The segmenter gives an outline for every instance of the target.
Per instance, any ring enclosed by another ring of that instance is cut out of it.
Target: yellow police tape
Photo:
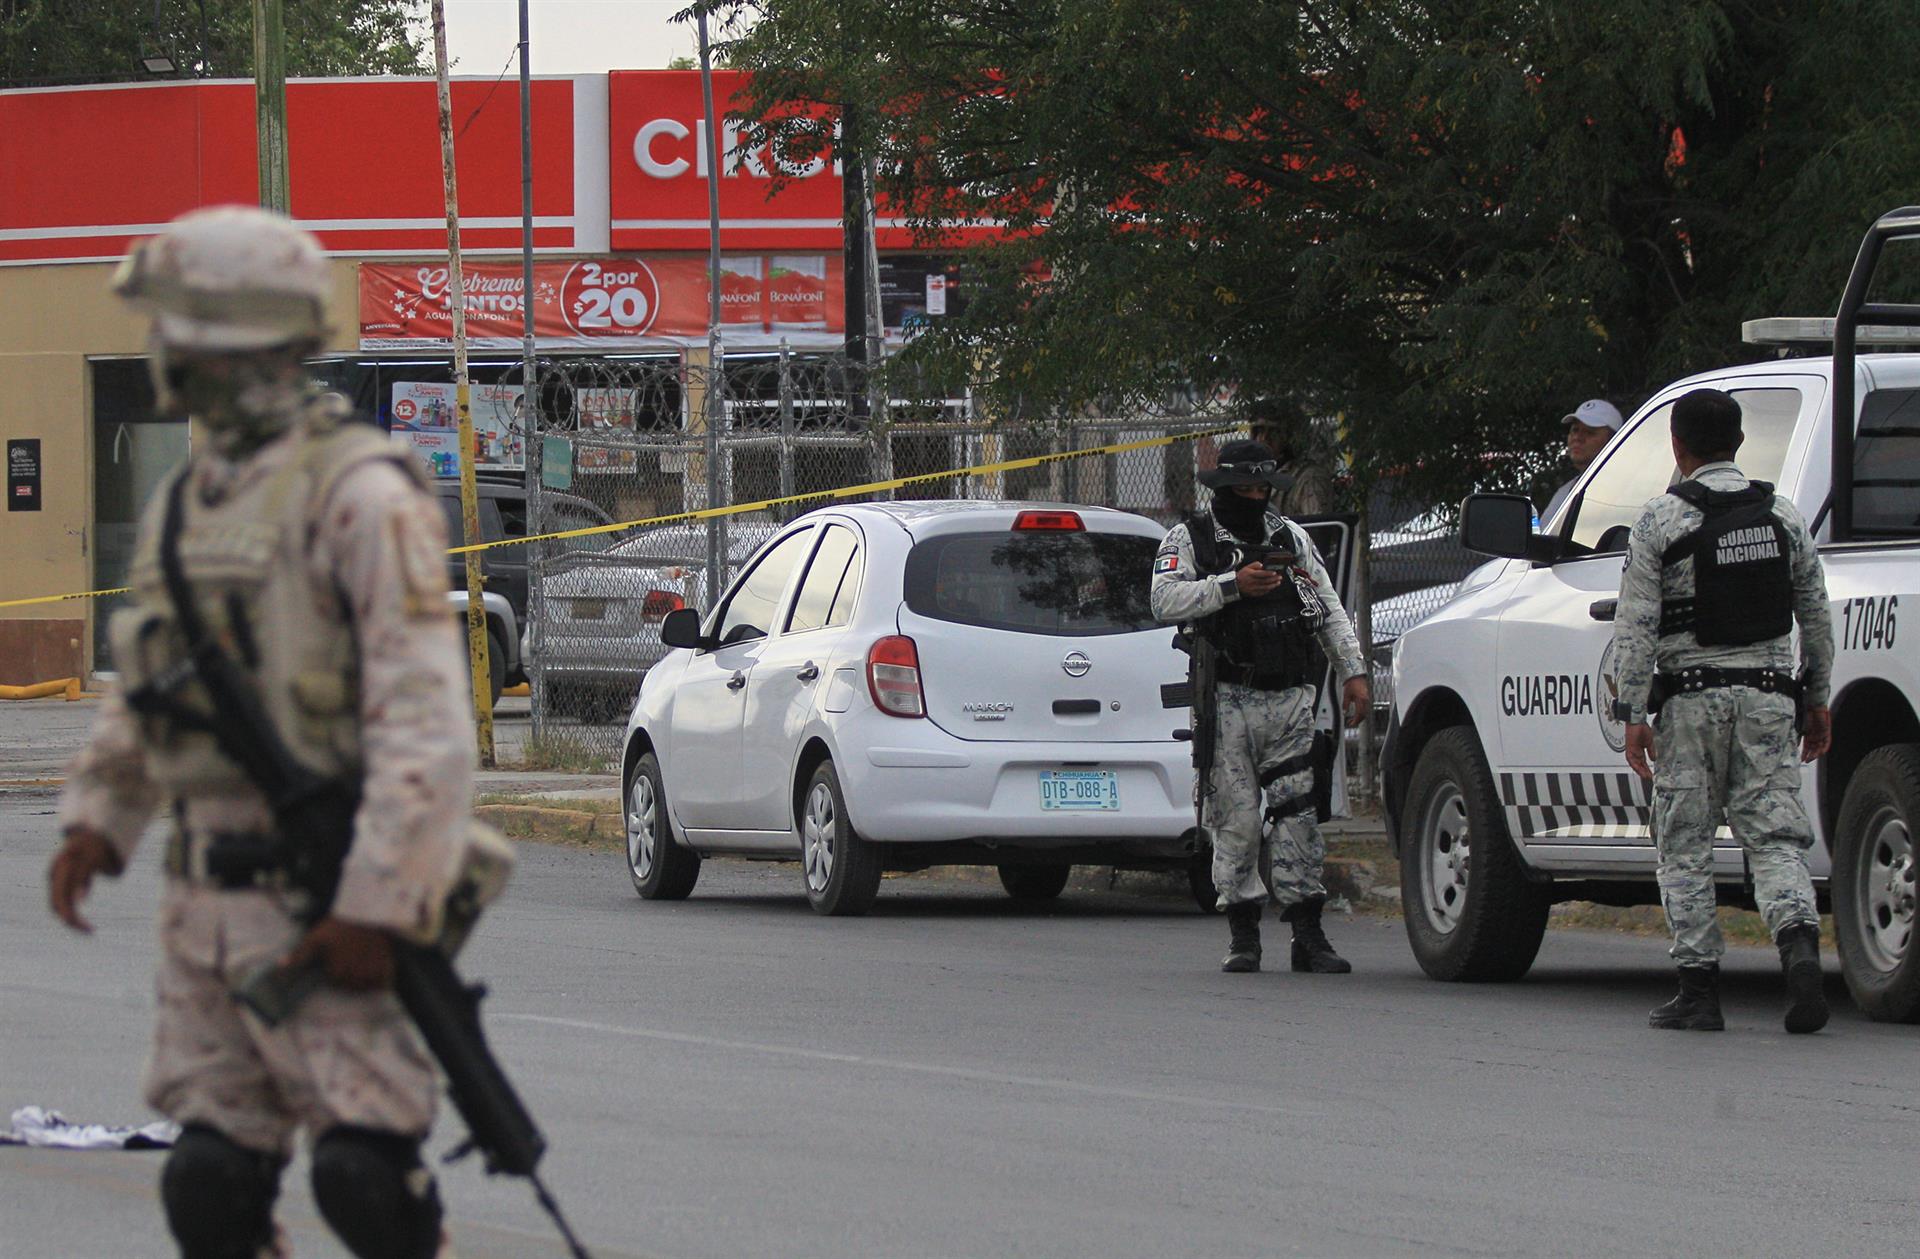
[[[794,504],[827,502],[955,478],[1029,469],[1076,459],[1144,450],[1239,431],[1237,424],[1065,452],[1028,457],[767,499],[517,538],[451,547],[447,554],[456,555],[536,542],[559,540],[743,514]],[[116,588],[0,601],[0,608],[88,599],[129,592],[129,587]]]

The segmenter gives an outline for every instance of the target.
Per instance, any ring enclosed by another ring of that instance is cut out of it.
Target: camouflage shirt
[[[1663,569],[1662,556],[1671,543],[1701,527],[1704,517],[1700,509],[1669,493],[1651,499],[1634,525],[1614,623],[1620,698],[1628,705],[1630,723],[1645,723],[1648,692],[1655,674],[1696,666],[1793,670],[1792,634],[1749,645],[1702,647],[1691,630],[1659,636],[1662,599],[1691,598],[1695,593],[1694,560],[1684,556]],[[1773,511],[1788,533],[1795,619],[1800,632],[1799,671],[1806,703],[1813,708],[1827,705],[1834,652],[1830,611],[1822,567],[1807,525],[1791,501],[1776,495]],[[1739,491],[1750,482],[1731,461],[1703,464],[1692,479],[1715,491]]]
[[[1150,602],[1153,615],[1163,623],[1189,622],[1221,611],[1227,603],[1240,598],[1233,571],[1210,577],[1199,572],[1187,525],[1183,521],[1168,532],[1157,554],[1151,579]],[[1270,509],[1265,516],[1267,544],[1253,550],[1287,549],[1298,555],[1297,572],[1305,574],[1327,614],[1315,625],[1316,638],[1342,681],[1367,674],[1364,658],[1353,627],[1314,543],[1304,530]],[[1218,541],[1224,547],[1244,549],[1246,545],[1210,517]]]

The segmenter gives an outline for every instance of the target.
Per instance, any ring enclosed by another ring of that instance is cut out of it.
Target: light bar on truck
[[[1836,320],[1831,317],[1771,317],[1742,322],[1742,339],[1746,344],[1788,346],[1832,346]],[[1920,346],[1920,327],[1863,325],[1856,330],[1856,342],[1863,346]]]

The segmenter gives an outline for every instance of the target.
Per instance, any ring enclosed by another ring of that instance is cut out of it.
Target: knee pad
[[[362,1127],[342,1126],[330,1129],[317,1139],[312,1155],[311,1188],[324,1219],[357,1259],[432,1259],[439,1243],[442,1211],[435,1180],[419,1159],[420,1139]]]
[[[284,1162],[279,1156],[248,1150],[207,1125],[186,1125],[164,1166],[161,1177],[161,1195],[170,1228],[185,1259],[254,1259],[273,1242],[272,1211]]]

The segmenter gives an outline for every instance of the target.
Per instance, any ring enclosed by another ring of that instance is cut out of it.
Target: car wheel
[[[832,761],[821,762],[810,778],[802,802],[799,820],[806,894],[814,910],[825,916],[857,916],[867,913],[877,896],[882,872],[878,848],[855,834]]]
[[[628,873],[638,894],[646,900],[678,900],[686,898],[695,886],[701,867],[701,856],[673,841],[658,762],[652,751],[640,757],[628,778],[624,808]]]
[[[998,872],[1001,883],[1009,895],[1016,901],[1037,902],[1054,900],[1060,896],[1071,874],[1072,865],[1051,863],[1037,865],[1015,864],[998,866]]]
[[[504,688],[507,670],[505,650],[498,636],[489,629],[487,637],[488,642],[490,706],[497,707]]]
[[[1543,941],[1551,900],[1544,890],[1530,884],[1509,835],[1484,755],[1471,728],[1455,727],[1441,731],[1424,747],[1410,782],[1400,830],[1405,837],[1401,860],[1403,919],[1416,960],[1429,975],[1441,980],[1500,981],[1519,979],[1530,967]]]
[[[1187,875],[1190,893],[1196,905],[1203,914],[1213,915],[1220,912],[1218,892],[1213,882],[1212,867],[1213,855],[1211,843],[1203,839],[1199,843],[1187,866]]]
[[[1849,783],[1836,824],[1831,904],[1843,973],[1856,1005],[1874,1021],[1920,1022],[1920,951],[1913,948],[1916,907],[1916,827],[1920,827],[1920,744],[1884,746],[1863,759]]]

